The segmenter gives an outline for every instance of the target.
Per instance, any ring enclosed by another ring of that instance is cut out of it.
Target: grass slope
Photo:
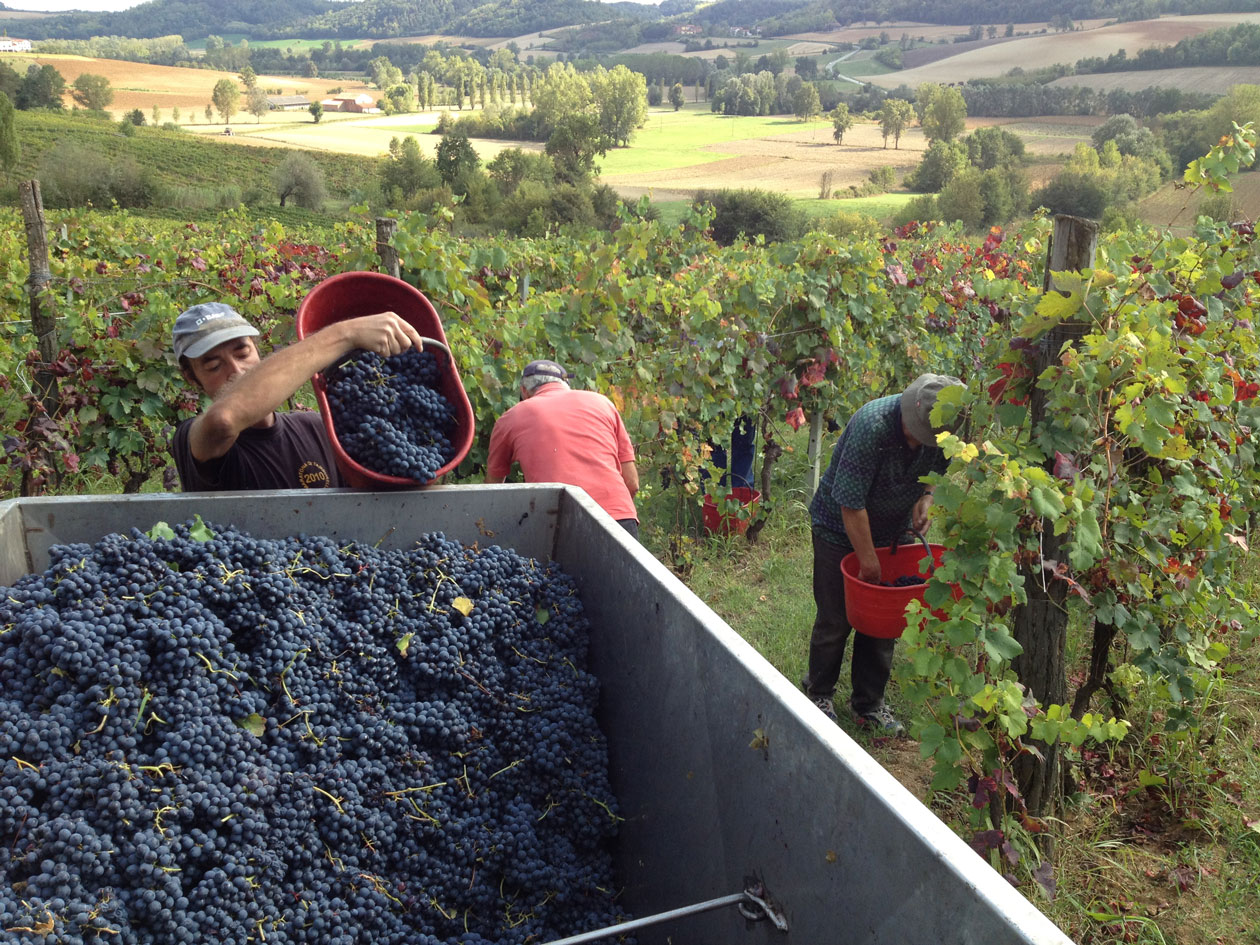
[[[177,131],[140,127],[132,137],[121,134],[116,123],[80,115],[20,110],[14,114],[22,154],[14,173],[22,178],[36,174],[47,159],[55,158],[57,148],[71,142],[115,161],[125,156],[152,170],[157,180],[168,187],[269,186],[271,173],[291,150],[277,147],[239,147],[227,142]],[[345,200],[375,176],[378,161],[370,158],[326,152],[311,152],[308,156],[322,169],[330,196]]]

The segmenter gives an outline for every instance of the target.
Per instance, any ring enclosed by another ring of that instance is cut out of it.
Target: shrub
[[[790,198],[783,194],[751,189],[739,190],[700,191],[693,202],[697,205],[711,204],[715,211],[712,227],[712,236],[718,244],[729,245],[742,235],[748,239],[761,235],[769,242],[779,242],[798,238],[806,230],[804,214],[794,206]]]
[[[602,229],[613,229],[619,224],[618,212],[621,201],[619,196],[613,188],[606,184],[596,184],[590,191],[590,200],[595,219],[595,225]],[[659,217],[659,209],[655,213]]]
[[[120,206],[128,208],[146,207],[152,204],[157,188],[151,171],[126,155],[113,159],[72,142],[66,142],[46,153],[39,169],[38,176],[42,185],[44,202],[49,207],[68,208],[88,205],[105,206],[116,200]]]
[[[1209,193],[1200,202],[1197,213],[1202,216],[1206,216],[1215,221],[1227,223],[1239,219],[1239,213],[1235,204],[1234,195],[1226,192]]]
[[[842,210],[817,220],[815,224],[816,228],[837,237],[855,240],[865,240],[877,238],[882,232],[882,228],[877,220],[865,214]]]
[[[874,193],[885,193],[896,186],[896,172],[892,167],[884,165],[876,168],[869,173],[868,178]]]
[[[1104,182],[1098,175],[1085,171],[1073,171],[1065,170],[1032,194],[1031,207],[1044,207],[1054,213],[1064,213],[1095,219],[1100,218],[1108,202],[1108,195]]]
[[[935,140],[930,144],[921,161],[905,179],[906,186],[913,191],[924,193],[935,193],[942,188],[968,165],[968,152],[963,143]]]
[[[935,195],[926,194],[913,198],[894,214],[892,221],[895,226],[903,226],[913,221],[928,221],[937,220],[939,216]]]
[[[537,181],[549,185],[555,181],[554,164],[550,156],[516,148],[503,150],[485,167],[504,195],[511,195],[523,181],[530,180]]]
[[[939,217],[946,221],[960,220],[965,229],[974,231],[981,227],[985,219],[985,204],[981,189],[982,172],[969,167],[967,170],[956,175],[941,191],[937,198],[936,204]]]
[[[288,154],[273,174],[273,184],[281,207],[285,207],[288,200],[292,199],[296,205],[303,208],[317,211],[321,209],[326,198],[326,191],[322,172],[306,154],[295,151]]]

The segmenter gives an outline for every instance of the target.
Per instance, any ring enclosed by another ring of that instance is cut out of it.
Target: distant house
[[[269,95],[266,100],[270,110],[303,110],[309,108],[311,102],[306,96],[298,95]]]
[[[331,111],[365,113],[375,113],[380,111],[375,106],[375,99],[370,95],[365,93],[336,95],[321,101],[324,111]]]
[[[15,39],[7,37],[0,37],[0,52],[32,52],[32,44],[30,40],[20,39]]]
[[[703,34],[703,28],[697,24],[689,23],[681,24],[675,26],[673,31],[675,36],[698,36]]]

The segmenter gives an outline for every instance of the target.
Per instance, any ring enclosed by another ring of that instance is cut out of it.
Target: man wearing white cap
[[[599,392],[570,389],[566,370],[554,360],[533,360],[524,368],[520,382],[520,402],[508,409],[495,423],[490,440],[486,482],[503,483],[514,462],[519,464],[526,482],[557,482],[581,487],[630,534],[638,538],[638,520],[633,498],[639,484],[634,450],[622,420],[613,402]]]
[[[226,303],[210,302],[192,306],[177,318],[172,333],[173,350],[185,379],[212,400],[208,409],[178,426],[171,447],[184,491],[211,491],[329,487],[343,485],[319,416],[313,412],[279,412],[279,407],[314,375],[358,348],[389,356],[423,344],[416,329],[392,311],[341,321],[261,359],[255,340],[259,332]]]
[[[835,720],[834,693],[852,626],[847,619],[841,561],[852,551],[857,553],[860,580],[879,584],[882,572],[874,549],[893,544],[910,525],[920,532],[926,527],[933,492],[919,478],[946,470],[944,453],[936,444],[936,434],[947,428],[933,426],[930,416],[940,390],[963,383],[951,375],[923,374],[903,392],[869,401],[855,412],[838,441],[810,506],[813,548],[813,590],[817,613],[810,638],[808,672],[801,686],[826,716]],[[884,735],[903,735],[904,727],[883,700],[890,674],[895,641],[856,633],[852,655],[850,708],[857,723]]]

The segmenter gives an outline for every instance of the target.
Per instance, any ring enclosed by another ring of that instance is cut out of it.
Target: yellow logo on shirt
[[[298,472],[298,481],[303,488],[330,487],[330,477],[326,469],[320,464],[309,460],[301,466]]]

